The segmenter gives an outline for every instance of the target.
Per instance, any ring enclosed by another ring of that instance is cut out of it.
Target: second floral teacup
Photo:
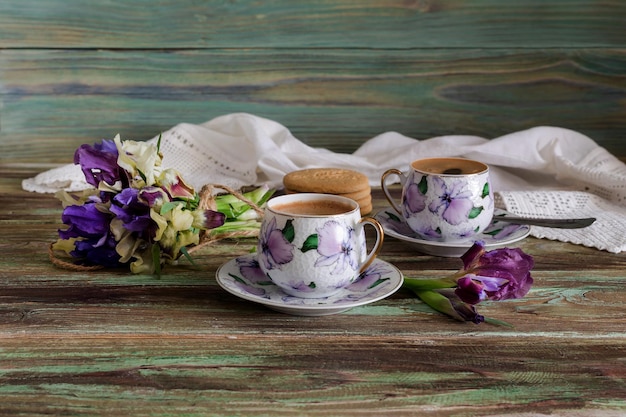
[[[257,254],[259,265],[268,278],[289,295],[305,298],[319,298],[331,296],[355,281],[359,276],[373,261],[381,248],[384,236],[382,226],[373,218],[361,218],[358,203],[351,199],[335,195],[302,193],[281,196],[270,199],[267,203],[257,246]],[[368,253],[364,229],[365,225],[372,225],[377,235],[372,248]]]
[[[488,227],[493,217],[494,205],[488,166],[478,161],[460,158],[430,158],[412,161],[407,175],[396,169],[387,170],[382,176],[381,183],[384,194],[392,206],[404,219],[410,228],[425,240],[448,242],[472,240]],[[399,175],[402,188],[401,205],[392,197],[385,179],[392,174]]]

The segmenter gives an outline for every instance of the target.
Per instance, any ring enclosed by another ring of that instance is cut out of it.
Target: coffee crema
[[[298,201],[290,203],[274,205],[270,208],[277,212],[296,215],[313,215],[317,216],[322,215],[336,215],[349,212],[355,209],[355,207],[342,202],[330,200],[313,200],[309,201]]]
[[[417,171],[433,174],[444,175],[468,175],[477,174],[488,170],[488,166],[480,162],[461,158],[431,158],[415,161],[410,165]]]

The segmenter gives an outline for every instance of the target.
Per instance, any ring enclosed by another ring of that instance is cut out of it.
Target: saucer
[[[377,258],[356,281],[336,294],[326,298],[303,298],[291,296],[282,291],[279,287],[272,283],[260,269],[255,255],[245,255],[229,261],[218,268],[216,275],[217,283],[226,291],[240,298],[264,305],[274,310],[288,314],[304,316],[322,316],[340,313],[355,307],[375,302],[385,298],[396,292],[401,286],[403,282],[403,275],[396,267]]]
[[[412,244],[422,253],[432,255],[446,257],[459,257],[465,253],[473,244],[477,240],[483,241],[486,250],[516,242],[528,236],[530,232],[530,226],[510,223],[502,220],[494,219],[488,228],[475,239],[458,242],[442,242],[425,240],[416,233],[410,229],[403,218],[395,212],[393,208],[390,207],[380,211],[373,217],[380,222],[384,230],[385,234]],[[502,212],[497,208],[494,213],[495,217]]]

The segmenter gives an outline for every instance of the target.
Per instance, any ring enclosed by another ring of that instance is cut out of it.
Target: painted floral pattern
[[[291,223],[287,224],[283,229],[279,229],[276,224],[276,218],[272,218],[269,222],[262,224],[259,236],[259,250],[262,254],[261,258],[266,270],[276,269],[280,269],[282,265],[286,264],[292,261],[294,256],[293,251],[295,246],[290,242],[294,239],[290,237]]]
[[[427,184],[426,180],[427,176],[421,176],[420,182],[415,182],[415,173],[412,171],[408,179],[408,183],[403,196],[403,203],[405,210],[409,213],[417,213],[423,211],[426,207],[426,199]]]
[[[310,299],[292,296],[285,293],[272,282],[268,278],[261,269],[258,261],[254,255],[247,255],[235,259],[233,267],[226,270],[223,279],[227,276],[231,286],[235,287],[242,293],[268,300],[273,299],[282,303],[294,305],[303,304],[315,305],[320,303],[329,304],[340,304],[358,301],[373,297],[384,292],[391,283],[392,277],[399,279],[397,271],[382,261],[374,261],[371,266],[361,273],[358,278],[339,293],[330,297]]]
[[[516,224],[494,220],[487,229],[479,235],[480,239],[490,244],[498,244],[512,238],[527,234],[529,226]],[[388,210],[380,213],[375,218],[380,221],[386,232],[390,231],[404,237],[418,241],[423,241],[423,237],[426,233],[416,233],[409,227],[405,220],[401,218],[393,211]]]
[[[474,206],[472,199],[472,194],[470,190],[466,188],[466,183],[462,181],[456,181],[446,184],[440,177],[432,177],[432,183],[437,199],[432,200],[428,207],[431,212],[440,214],[443,219],[450,224],[457,225],[467,221],[470,217],[470,213]]]
[[[317,229],[318,243],[317,250],[320,256],[316,261],[315,266],[326,266],[331,267],[330,274],[341,274],[347,269],[357,271],[359,264],[359,250],[355,247],[357,242],[355,234],[355,230],[351,227],[332,220],[325,223],[321,228]]]

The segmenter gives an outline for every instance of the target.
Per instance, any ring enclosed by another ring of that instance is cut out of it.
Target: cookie
[[[339,194],[354,193],[369,188],[369,182],[367,176],[356,171],[338,168],[314,168],[295,171],[287,174],[283,177],[283,184],[285,189],[296,192],[307,192],[318,193]]]
[[[359,204],[360,209],[360,213],[362,216],[368,214],[373,210],[373,206],[370,198],[370,201],[358,202]]]
[[[353,199],[353,200],[358,201],[369,199],[371,200],[371,189],[369,185],[367,187],[359,191],[357,191],[349,193],[340,193],[336,195],[338,195]]]
[[[333,195],[341,196],[352,199],[359,202],[367,199],[371,199],[371,189],[368,185],[368,188],[363,189],[363,190],[351,193],[338,193]],[[312,191],[297,191],[285,188],[285,194],[293,194],[305,192],[314,192]],[[322,192],[325,194],[334,194],[327,192]]]
[[[355,171],[337,168],[315,168],[296,171],[290,173],[284,176],[283,181],[286,194],[305,193],[321,193],[338,195],[349,198],[355,201],[359,204],[361,216],[372,211],[371,190],[368,179],[365,175]]]

